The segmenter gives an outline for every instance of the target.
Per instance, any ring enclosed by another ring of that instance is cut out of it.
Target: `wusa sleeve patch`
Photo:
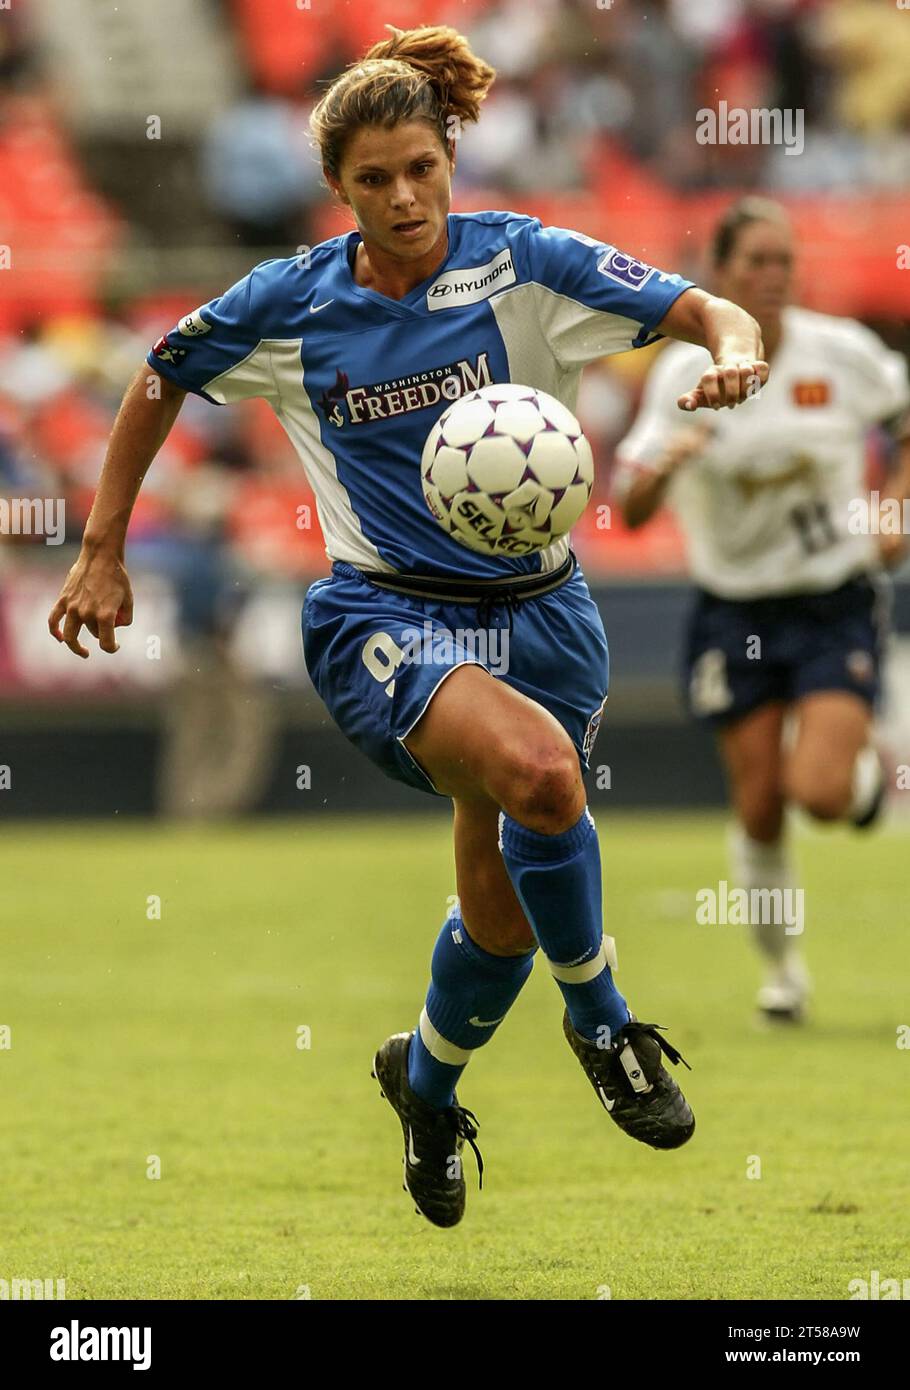
[[[608,247],[606,253],[596,266],[599,273],[631,290],[639,291],[655,273],[655,268],[612,247]]]

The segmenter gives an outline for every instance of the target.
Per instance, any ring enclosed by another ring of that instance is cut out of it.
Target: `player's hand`
[[[115,627],[131,624],[133,615],[133,598],[129,577],[117,554],[103,549],[87,549],[84,545],[78,559],[71,569],[48,619],[49,632],[56,640],[65,644],[78,656],[88,659],[89,651],[78,641],[82,625],[98,640],[101,650],[112,654],[120,649],[115,637]],[[61,634],[60,620],[65,620]]]
[[[769,371],[768,363],[763,360],[746,361],[718,362],[704,372],[695,388],[679,397],[677,403],[680,410],[693,411],[700,408],[720,409],[725,406],[731,409],[757,394],[768,379]]]
[[[880,534],[877,539],[878,543],[878,555],[880,563],[885,569],[889,570],[898,568],[906,557],[907,553],[907,538],[901,534]]]

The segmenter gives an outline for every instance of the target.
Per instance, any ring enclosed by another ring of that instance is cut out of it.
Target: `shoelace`
[[[632,1020],[623,1027],[621,1036],[625,1037],[630,1034],[643,1033],[658,1043],[662,1052],[672,1064],[676,1065],[681,1061],[686,1068],[691,1070],[690,1066],[680,1052],[662,1036],[658,1030],[666,1026],[653,1023],[644,1023],[637,1020]]]
[[[479,1190],[482,1190],[483,1162],[480,1152],[475,1142],[477,1135],[479,1124],[474,1113],[462,1106],[454,1105],[446,1109],[445,1114],[449,1120],[456,1135],[469,1143],[476,1157],[478,1169]]]

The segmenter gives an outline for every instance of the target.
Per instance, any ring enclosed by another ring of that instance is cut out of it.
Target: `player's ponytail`
[[[462,122],[477,122],[480,106],[496,76],[495,70],[473,53],[465,37],[449,26],[420,26],[405,31],[386,24],[391,36],[372,45],[359,61],[348,67],[331,85],[314,110],[309,121],[325,170],[337,178],[348,136],[360,125],[392,126],[403,120],[423,118],[436,128],[444,145],[459,135]]]

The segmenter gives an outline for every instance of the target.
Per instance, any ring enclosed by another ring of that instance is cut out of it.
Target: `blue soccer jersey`
[[[421,489],[420,462],[425,438],[441,412],[458,396],[484,385],[512,381],[548,392],[574,411],[581,371],[589,361],[653,341],[655,328],[690,281],[659,271],[605,243],[511,212],[489,211],[448,217],[448,255],[432,275],[398,301],[355,283],[352,266],[360,237],[356,230],[325,242],[301,257],[265,261],[219,297],[184,317],[150,352],[147,361],[163,376],[219,405],[259,396],[269,402],[298,452],[314,494],[329,557],[368,570],[498,578],[556,569],[568,554],[568,537],[523,558],[487,556],[469,551],[445,533],[428,510]]]

